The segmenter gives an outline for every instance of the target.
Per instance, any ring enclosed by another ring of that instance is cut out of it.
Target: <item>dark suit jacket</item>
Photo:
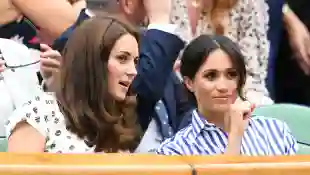
[[[274,89],[275,81],[274,83],[275,66],[275,62],[277,57],[279,45],[280,45],[280,37],[282,33],[282,26],[283,28],[282,19],[283,15],[282,13],[282,9],[284,2],[284,0],[265,0],[268,4],[269,8],[268,15],[269,13],[269,26],[268,35],[267,35],[270,42],[270,46],[269,59],[268,66],[267,87],[268,89],[272,98],[274,98]]]
[[[146,130],[153,116],[160,122],[154,109],[155,105],[159,100],[163,100],[167,110],[170,124],[175,131],[177,131],[183,115],[192,108],[191,104],[187,100],[184,87],[180,81],[173,72],[172,68],[175,61],[178,56],[180,50],[184,47],[184,43],[177,36],[157,30],[147,30],[143,36],[140,45],[140,59],[137,67],[138,73],[132,85],[133,89],[138,96],[138,106],[137,111],[139,115],[142,129]],[[163,133],[161,134],[165,135],[168,133]]]

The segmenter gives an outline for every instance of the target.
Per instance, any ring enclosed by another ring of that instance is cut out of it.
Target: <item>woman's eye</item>
[[[121,63],[125,63],[128,59],[128,56],[124,55],[118,55],[117,58]]]
[[[228,79],[236,79],[238,77],[238,73],[235,71],[231,71],[227,72],[227,75]]]
[[[210,81],[212,81],[216,79],[217,77],[217,73],[215,72],[209,72],[205,74],[204,77],[208,79]]]

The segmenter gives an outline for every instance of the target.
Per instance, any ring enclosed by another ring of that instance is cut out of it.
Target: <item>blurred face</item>
[[[131,34],[126,34],[119,38],[115,44],[110,54],[108,62],[108,90],[114,99],[118,101],[123,101],[125,98],[129,88],[133,80],[137,73],[136,69],[136,65],[138,58],[138,44],[135,38]]]
[[[235,101],[237,94],[237,88],[238,76],[236,69],[234,69],[230,58],[226,53],[219,49],[217,49],[210,54],[205,60],[205,61],[201,66],[192,81],[185,77],[185,82],[189,90],[194,93],[197,100],[198,108],[201,112],[227,112],[229,109],[231,104]]]
[[[147,20],[146,17],[146,12],[144,7],[143,0],[120,0],[120,7],[122,10],[123,14],[127,19],[127,20],[136,25],[139,25],[143,23]]]

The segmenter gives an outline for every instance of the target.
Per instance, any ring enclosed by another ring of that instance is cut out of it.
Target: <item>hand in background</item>
[[[304,24],[299,19],[294,13],[295,12],[290,12],[287,17],[286,27],[289,38],[289,40],[290,44],[295,56],[296,60],[300,67],[306,75],[310,75],[310,35],[308,30]]]
[[[47,45],[41,43],[40,65],[40,72],[43,78],[45,84],[49,90],[53,89],[55,81],[55,74],[59,72],[60,66],[60,62],[62,58],[60,53],[59,52],[54,50]]]

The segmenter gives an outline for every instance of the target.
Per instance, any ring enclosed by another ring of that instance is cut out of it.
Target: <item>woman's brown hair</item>
[[[107,16],[103,17],[95,17],[84,22],[73,32],[68,41],[63,52],[63,58],[59,76],[59,85],[56,95],[61,109],[66,119],[66,123],[68,130],[77,135],[82,139],[90,146],[95,146],[95,152],[117,152],[121,150],[128,150],[133,151],[137,146],[139,142],[139,127],[135,110],[136,106],[135,96],[128,96],[123,102],[116,101],[109,95],[107,87],[107,65],[110,53],[116,41],[122,36],[126,34],[132,34],[138,41],[138,33],[133,27],[115,17]]]
[[[207,7],[206,11],[208,12],[206,17],[210,20],[211,25],[215,33],[215,34],[222,35],[225,33],[225,27],[223,23],[223,20],[225,16],[229,15],[229,11],[237,4],[238,0],[212,0],[212,3],[210,3],[210,7]]]

